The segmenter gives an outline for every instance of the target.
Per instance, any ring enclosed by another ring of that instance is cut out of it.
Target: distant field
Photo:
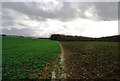
[[[118,66],[118,50],[119,50],[118,47],[118,42],[96,42],[92,41],[94,42],[61,42],[62,47],[64,50],[65,67],[65,71],[67,76],[65,76],[69,79],[120,79],[118,75],[119,75],[120,71],[119,67]]]
[[[31,38],[15,37],[4,36],[2,39],[2,73],[3,79],[43,79],[47,74],[48,76],[49,77],[45,77],[49,79],[51,74],[52,69],[53,71],[53,66],[56,60],[57,61],[59,59],[60,49],[59,42],[50,40],[48,39],[35,39]]]

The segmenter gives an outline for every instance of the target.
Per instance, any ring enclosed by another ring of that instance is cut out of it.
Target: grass
[[[52,67],[54,63],[53,62],[59,59],[60,50],[59,43],[60,42],[50,40],[48,39],[35,39],[31,38],[15,37],[5,36],[3,37],[2,38],[2,73],[3,79],[37,79],[44,78],[45,76],[46,75],[44,74],[48,75],[51,73]],[[49,76],[47,77],[49,80],[50,76]],[[47,74],[46,73],[43,72],[47,72]]]
[[[119,65],[118,62],[118,42],[98,42],[92,41],[94,42],[88,41],[90,42],[86,41],[88,42],[61,42],[62,46],[64,50],[65,66],[66,75],[68,76],[65,76],[69,79],[120,79],[119,76],[120,70],[118,66]]]

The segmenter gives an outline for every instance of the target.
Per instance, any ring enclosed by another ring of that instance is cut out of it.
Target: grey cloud
[[[44,7],[50,7],[52,6],[44,6],[44,5],[43,3],[42,5],[42,2],[36,2],[38,3],[32,2],[34,3],[30,2],[23,2],[25,3],[19,2],[3,2],[3,9],[9,8],[27,15],[31,18],[34,17],[38,18],[38,21],[40,16],[41,19],[39,20],[44,20],[48,18],[54,19],[58,19],[62,21],[69,21],[76,18],[80,17],[85,18],[89,18],[84,15],[84,14],[86,10],[92,6],[94,6],[96,11],[95,15],[96,14],[97,14],[101,20],[116,20],[118,16],[118,11],[117,13],[118,7],[118,6],[117,2],[92,2],[94,3],[90,2],[63,2],[59,4],[58,5],[58,6],[62,4],[62,5],[59,10],[55,9],[52,9],[55,11],[48,10],[48,11],[43,8]],[[48,4],[44,4],[47,5],[50,5]],[[80,12],[77,11],[79,10]],[[43,6],[42,8],[41,6]]]
[[[8,9],[6,8],[12,9],[16,11],[20,12],[29,16],[34,16],[32,17],[36,16],[41,17],[52,18],[54,16],[53,13],[45,12],[41,9],[37,8],[38,7],[33,4],[35,3],[29,2],[25,3],[21,2],[5,2],[4,4],[3,2],[3,6],[2,4],[3,9]],[[29,5],[29,6],[28,7],[28,5]],[[31,8],[31,6],[32,6],[32,7]]]
[[[38,6],[35,6],[35,3],[29,2],[25,3],[19,2],[4,2],[2,6],[3,6],[3,9],[8,9],[6,8],[12,9],[21,13],[22,11],[22,13],[27,15],[31,17],[38,17],[39,19],[39,17],[43,20],[47,18],[50,18],[55,19],[53,18],[57,19],[55,18],[62,20],[73,18],[74,14],[74,9],[69,8],[71,7],[69,3],[64,2],[63,5],[63,6],[62,10],[58,11],[59,10],[52,11],[54,12],[49,11],[45,11],[41,8],[42,9],[38,8]],[[39,6],[42,6],[41,4],[43,3],[39,4]]]
[[[25,36],[31,36],[35,34],[35,31],[33,29],[25,28],[21,29],[13,28],[9,29],[7,28],[3,28],[2,31],[3,34],[18,35],[22,35],[21,34]]]
[[[71,3],[71,5],[75,5],[76,4],[77,8],[75,6],[76,11],[78,9],[80,12],[79,13],[77,12],[75,13],[80,14],[79,17],[85,18],[89,18],[87,17],[86,17],[84,13],[86,12],[84,11],[87,11],[91,6],[91,8],[94,7],[93,12],[95,17],[95,15],[99,16],[97,18],[100,20],[117,20],[118,16],[118,2],[81,2],[77,3],[75,1],[75,3]]]
[[[58,20],[63,23],[65,23],[65,21],[69,21],[73,20],[77,18],[89,19],[96,20],[104,20],[108,21],[117,20],[118,16],[118,6],[117,2],[62,2],[55,6],[51,6],[55,4],[51,3],[47,3],[45,4],[41,2],[3,2],[2,5],[2,27],[3,25],[2,33],[11,34],[23,35],[27,36],[36,35],[35,32],[36,31],[39,33],[40,32],[44,37],[44,35],[47,36],[47,34],[58,33],[59,33],[59,31],[51,30],[50,30],[46,32],[45,30],[41,31],[36,29],[42,26],[43,30],[45,27],[49,27],[49,23],[47,24],[42,25],[41,22],[47,22],[47,19],[54,20]],[[89,8],[93,8],[91,7],[95,8],[93,10],[93,16],[94,18],[87,17],[85,14],[86,10],[87,12]],[[33,21],[33,20],[38,23],[38,27],[37,26],[35,30],[34,28],[34,24],[33,22],[33,26],[28,24],[25,22],[23,21]],[[60,30],[60,31],[67,30],[70,28],[65,25],[63,25],[63,29]],[[83,30],[80,29],[81,33]],[[23,28],[21,27],[22,25],[23,27]],[[11,29],[8,28],[10,27]],[[77,30],[79,30],[78,28]],[[40,26],[39,25],[40,23]],[[12,27],[13,26],[15,27]]]
[[[17,24],[13,21],[7,20],[2,20],[2,26],[4,27],[11,26]],[[3,21],[4,21],[4,22],[3,23]]]
[[[94,3],[95,7],[98,12],[96,13],[104,20],[117,20],[118,18],[118,3],[116,2],[110,2],[106,3],[108,2],[104,3],[106,2],[102,2],[100,3]]]
[[[118,18],[120,21],[120,2],[118,2]]]
[[[2,12],[2,26],[5,27],[3,26],[16,25],[17,24],[16,21],[21,19],[24,20],[26,19],[24,18],[23,17],[24,14],[16,13],[17,12],[11,9],[3,9]]]
[[[34,16],[29,17],[28,15],[21,13],[11,9],[5,9],[7,10],[3,10],[2,14],[3,12],[2,17],[2,26],[4,27],[11,26],[15,25],[13,26],[17,25],[15,26],[20,25],[24,26],[29,27],[29,24],[25,23],[28,21],[29,22],[30,21],[34,21],[35,23],[35,21],[40,23],[40,21],[44,21],[46,20],[40,17]]]

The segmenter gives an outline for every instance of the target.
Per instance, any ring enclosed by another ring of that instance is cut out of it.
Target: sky
[[[26,36],[45,37],[50,37],[51,34],[59,34],[83,36],[92,37],[100,37],[107,36],[118,35],[118,3],[116,2],[65,2],[58,0],[50,0],[46,2],[40,1],[42,2],[2,2],[2,14],[0,14],[0,17],[2,17],[2,21],[1,19],[0,22],[2,22],[2,26],[0,29],[2,30],[2,34],[15,35]]]

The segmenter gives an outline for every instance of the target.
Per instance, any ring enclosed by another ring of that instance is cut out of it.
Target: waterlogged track
[[[69,79],[87,79],[85,80],[90,79],[120,79],[119,76],[118,77],[120,71],[118,65],[118,43],[116,42],[61,42],[61,44],[64,50],[64,57],[65,61],[64,59],[66,78]]]

